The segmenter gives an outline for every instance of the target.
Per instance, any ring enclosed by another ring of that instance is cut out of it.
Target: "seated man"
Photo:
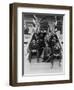
[[[61,50],[61,48],[59,42],[57,42],[53,47],[51,51],[52,51],[52,53],[48,60],[46,61],[49,62],[50,61],[53,67],[53,63],[55,59],[59,61],[59,67],[61,64],[60,65],[62,57]]]
[[[44,53],[44,57],[42,62],[46,62],[50,56],[51,52],[51,49],[49,48],[47,43],[45,43]]]
[[[34,40],[33,39],[29,46],[29,62],[31,62],[31,59],[34,54],[36,54],[37,58],[38,56],[38,46],[36,41]]]

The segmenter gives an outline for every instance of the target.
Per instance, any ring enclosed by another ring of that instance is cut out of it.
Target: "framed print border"
[[[12,5],[11,3],[9,7],[10,11],[10,26],[9,24],[10,28],[10,38],[9,36],[10,42],[9,40],[10,46],[10,63],[9,64],[10,70],[9,77],[10,75],[9,84],[12,86],[23,86],[34,85],[38,85],[53,84],[59,84],[68,83],[72,83],[72,7],[71,6],[67,6],[55,5],[49,5],[35,4],[21,3],[12,3]],[[23,8],[27,7],[32,8],[36,8],[49,9],[53,9],[58,10],[56,9],[61,10],[69,10],[69,22],[70,20],[69,25],[69,33],[70,37],[69,38],[69,45],[70,43],[69,50],[69,56],[70,54],[69,63],[70,67],[69,68],[69,72],[70,70],[69,75],[69,80],[61,80],[47,81],[39,81],[35,82],[37,81],[31,82],[17,82],[17,64],[18,60],[17,55],[17,20],[18,22],[17,17],[17,8],[19,7],[23,7]]]

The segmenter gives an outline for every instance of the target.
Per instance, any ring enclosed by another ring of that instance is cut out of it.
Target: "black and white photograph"
[[[22,16],[22,49],[23,57],[22,55],[23,60],[22,67],[22,75],[41,75],[39,74],[43,75],[46,74],[46,75],[50,74],[54,75],[56,73],[61,74],[59,73],[63,72],[64,67],[63,67],[64,62],[63,57],[63,42],[64,44],[63,39],[63,16],[65,15],[61,14],[52,14],[36,13],[24,13],[23,11]]]

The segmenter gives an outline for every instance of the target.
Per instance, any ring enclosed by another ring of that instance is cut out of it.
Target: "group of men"
[[[43,53],[43,58],[42,56],[43,61],[41,62],[51,62],[52,66],[54,61],[54,60],[58,60],[59,61],[59,65],[60,65],[62,57],[61,49],[62,51],[62,49],[58,38],[55,32],[50,31],[45,33],[38,32],[40,33],[34,33],[33,38],[31,41],[30,45],[29,46],[30,53],[29,54],[29,60],[31,63],[32,53],[35,52],[36,49],[37,60],[39,63],[39,58],[41,58],[42,51]]]
[[[58,38],[56,34],[57,33],[50,32],[46,35],[45,40],[45,44],[44,51],[44,55],[43,62],[51,62],[51,63],[53,67],[53,64],[54,60],[58,60],[59,62],[59,67],[61,64],[62,54],[61,50],[62,52],[62,47],[61,46]]]

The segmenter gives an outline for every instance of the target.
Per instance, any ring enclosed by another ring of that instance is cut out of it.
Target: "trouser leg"
[[[37,49],[37,62],[39,62],[39,51]]]
[[[61,66],[61,62],[62,56],[60,56],[62,55],[58,56],[59,64],[59,66]]]
[[[55,57],[53,54],[50,58],[51,66],[52,69],[53,67],[53,65]]]
[[[31,64],[31,50],[29,53],[29,61]]]

